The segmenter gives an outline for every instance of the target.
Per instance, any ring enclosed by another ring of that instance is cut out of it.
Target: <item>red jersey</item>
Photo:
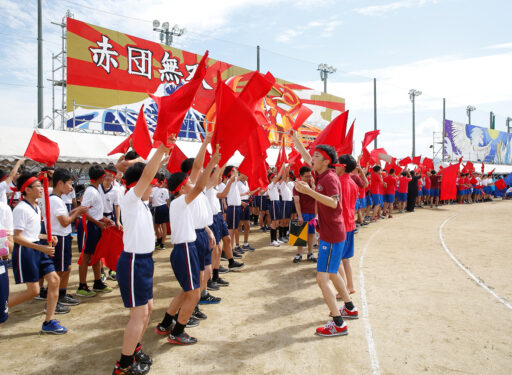
[[[372,172],[370,178],[370,190],[371,194],[382,194],[383,192],[383,186],[382,177],[379,173]]]
[[[408,184],[412,179],[405,176],[401,176],[399,179],[398,190],[399,193],[408,193]]]
[[[437,175],[432,175],[431,177],[430,175],[431,188],[434,189],[440,189],[440,183],[441,177]]]
[[[336,208],[329,207],[317,202],[317,206],[319,221],[319,234],[322,241],[330,243],[335,243],[344,242],[346,235],[342,211],[342,198],[341,187],[339,178],[333,169],[329,169],[318,176],[315,190],[319,193],[331,197],[338,197],[338,202]]]
[[[429,177],[425,177],[425,189],[430,189],[431,185],[430,179]]]
[[[355,182],[350,176],[349,174],[345,174],[339,177],[343,199],[342,200],[342,208],[343,218],[345,226],[345,231],[347,232],[355,230],[355,222],[354,218],[356,201],[358,196],[358,192],[359,188]]]
[[[384,183],[386,183],[386,187],[384,191],[384,194],[388,195],[390,194],[394,195],[396,190],[397,181],[397,177],[394,175],[389,175],[384,178]]]
[[[315,199],[306,194],[299,193],[294,187],[293,192],[293,196],[298,196],[299,198],[301,213],[311,214],[315,214]]]

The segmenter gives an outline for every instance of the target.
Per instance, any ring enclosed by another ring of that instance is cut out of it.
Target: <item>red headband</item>
[[[90,182],[93,183],[94,183],[99,180],[105,176],[105,171],[103,174],[96,179],[90,179]]]
[[[4,176],[0,178],[0,182],[1,182],[7,178],[9,176],[7,174],[5,175]]]
[[[272,173],[269,177],[270,180],[274,178],[275,177],[275,173]]]
[[[138,181],[136,181],[126,187],[127,190],[133,187],[137,184]]]
[[[316,152],[320,153],[324,158],[325,159],[329,161],[329,165],[333,164],[332,163],[332,160],[330,156],[323,150],[316,148],[315,151]]]
[[[105,172],[112,174],[115,178],[116,175],[116,172],[109,170],[105,170]]]
[[[154,186],[159,184],[159,182],[155,177],[150,183],[150,185],[154,185]]]
[[[345,164],[341,164],[337,163],[339,164],[330,164],[331,166],[338,167],[344,167],[347,165]]]
[[[188,177],[187,177],[176,187],[177,188],[173,190],[172,193],[175,194],[187,183],[188,179]]]
[[[40,179],[37,177],[31,177],[21,186],[20,191],[22,194],[26,189],[27,187],[31,185],[31,184]]]

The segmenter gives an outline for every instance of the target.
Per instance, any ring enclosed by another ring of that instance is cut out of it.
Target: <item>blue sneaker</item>
[[[221,298],[219,297],[215,297],[207,293],[206,295],[201,297],[198,303],[199,304],[217,304],[221,302]]]
[[[42,326],[41,332],[43,333],[56,334],[58,335],[67,333],[67,329],[59,324],[60,322],[54,319],[51,319],[47,324],[43,323]]]

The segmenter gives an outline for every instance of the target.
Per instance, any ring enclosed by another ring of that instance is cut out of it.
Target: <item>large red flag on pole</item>
[[[377,137],[380,133],[380,130],[374,130],[372,131],[366,132],[364,138],[362,142],[362,148],[366,148],[373,140],[377,138]]]
[[[333,146],[336,150],[340,148],[344,143],[349,110],[347,110],[339,115],[328,124],[318,135],[315,140],[310,147],[310,153],[314,152],[315,146],[317,145],[324,144]]]
[[[132,134],[132,142],[134,150],[144,159],[146,160],[153,146],[153,145],[147,124],[144,114],[144,105],[142,105],[137,120],[134,130]]]
[[[130,135],[111,151],[107,154],[109,156],[114,154],[119,153],[125,154],[128,150],[130,147],[130,141],[132,137],[132,135]]]
[[[52,141],[48,138],[34,131],[24,155],[25,157],[33,160],[37,162],[42,163],[48,166],[54,165],[57,161],[60,153],[59,147],[57,143]]]
[[[459,171],[460,163],[457,163],[444,168],[442,171],[441,190],[441,194],[440,199],[445,200],[456,199],[457,193],[457,189],[456,184],[457,176]]]
[[[345,137],[343,144],[340,148],[336,150],[338,155],[348,154],[352,154],[353,150],[353,136],[355,120],[354,120],[350,128]]]
[[[302,104],[299,109],[297,116],[292,126],[293,130],[298,130],[299,128],[305,121],[313,112],[312,110],[307,107],[303,104]]]
[[[181,165],[184,160],[187,159],[186,155],[183,153],[177,145],[176,146],[175,144],[170,153],[170,158],[169,160],[166,168],[171,174],[177,172],[181,171]]]

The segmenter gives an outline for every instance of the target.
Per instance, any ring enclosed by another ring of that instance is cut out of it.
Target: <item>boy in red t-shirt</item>
[[[407,200],[408,189],[408,185],[411,180],[409,173],[409,171],[402,171],[401,176],[398,180],[398,208],[400,213],[404,212]]]
[[[383,179],[384,185],[384,194],[383,201],[384,199],[383,210],[383,215],[389,217],[387,218],[392,218],[393,203],[394,203],[396,187],[397,183],[397,178],[395,174],[395,169],[391,168],[388,175]]]
[[[370,191],[372,196],[373,206],[372,221],[375,221],[380,218],[380,213],[383,203],[383,198],[382,194],[383,188],[383,180],[381,172],[381,167],[377,165],[373,167],[373,171],[370,177]]]

